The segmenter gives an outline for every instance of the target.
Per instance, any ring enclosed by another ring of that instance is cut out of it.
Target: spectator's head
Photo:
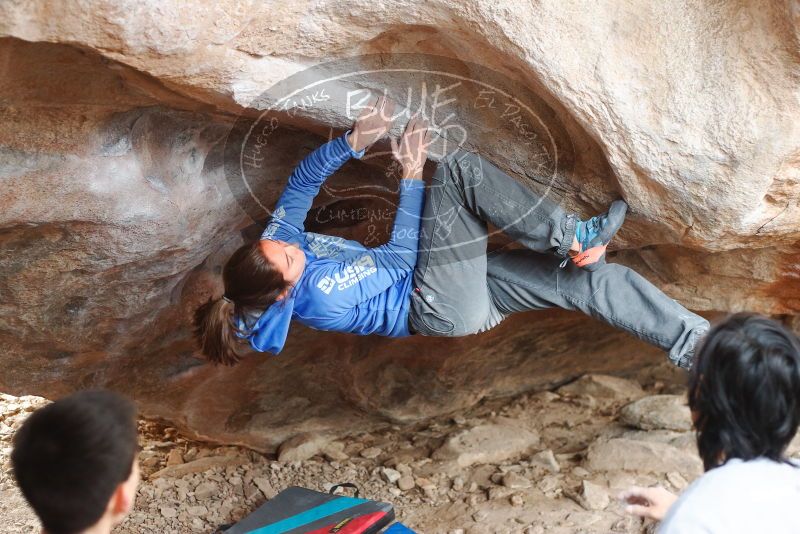
[[[797,431],[800,420],[800,343],[795,335],[775,321],[762,316],[747,314],[735,314],[713,327],[702,341],[691,374],[689,388],[689,404],[695,421],[698,449],[707,471],[732,458],[746,460],[763,457],[782,462],[787,446]]]
[[[136,459],[138,448],[135,409],[132,403],[119,395],[106,391],[85,391],[66,397],[38,410],[29,417],[16,433],[11,458],[14,475],[23,494],[40,519],[47,534],[75,534],[97,525],[108,525],[108,529],[120,522],[132,508],[139,479],[138,465]]]

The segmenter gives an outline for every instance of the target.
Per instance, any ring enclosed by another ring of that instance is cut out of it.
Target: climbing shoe
[[[624,200],[616,200],[611,204],[609,211],[605,214],[593,217],[585,221],[579,221],[576,225],[575,237],[580,246],[580,251],[570,258],[576,266],[592,271],[597,269],[605,263],[606,249],[610,241],[623,224],[628,206]]]

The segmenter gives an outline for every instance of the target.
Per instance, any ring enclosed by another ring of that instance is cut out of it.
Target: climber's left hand
[[[347,140],[352,149],[356,151],[360,151],[370,146],[375,142],[387,134],[392,125],[395,106],[395,102],[383,96],[372,100],[362,112],[358,118]]]

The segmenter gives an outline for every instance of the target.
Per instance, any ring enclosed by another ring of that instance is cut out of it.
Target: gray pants
[[[512,313],[556,307],[580,311],[613,325],[669,352],[669,359],[685,369],[691,366],[695,344],[709,326],[705,319],[689,311],[632,270],[621,265],[607,264],[595,271],[580,269],[570,262],[560,267],[573,241],[577,217],[564,212],[557,204],[539,196],[476,154],[460,151],[440,161],[426,196],[417,263],[414,274],[409,323],[415,333],[431,336],[463,336],[488,331]],[[527,248],[487,253],[488,221]]]

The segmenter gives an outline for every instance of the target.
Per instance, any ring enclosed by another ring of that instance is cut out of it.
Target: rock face
[[[214,369],[198,359],[189,328],[190,313],[201,302],[220,293],[219,268],[233,249],[255,235],[295,164],[331,132],[345,129],[353,120],[345,105],[353,88],[386,89],[403,103],[410,78],[418,89],[432,69],[410,73],[419,52],[446,59],[450,75],[473,81],[453,88],[453,113],[440,116],[441,140],[463,141],[512,173],[585,216],[621,195],[631,204],[631,215],[616,243],[615,260],[630,265],[692,309],[708,312],[749,309],[792,317],[800,313],[800,167],[798,12],[793,1],[731,6],[712,3],[654,6],[647,1],[582,3],[493,1],[369,2],[265,2],[226,0],[212,4],[160,1],[115,4],[86,0],[66,4],[36,0],[0,4],[0,273],[0,390],[54,397],[78,388],[108,386],[133,395],[146,415],[162,417],[199,436],[271,450],[300,432],[341,432],[462,409],[485,397],[556,385],[585,372],[617,372],[664,356],[592,320],[563,312],[538,312],[512,318],[493,331],[468,339],[370,339],[315,331],[296,325],[280,358],[257,356],[232,369]],[[310,229],[364,240],[385,239],[394,203],[384,159],[348,164],[320,197],[307,223]],[[256,182],[232,181],[227,168],[242,120],[283,104],[279,134],[259,148]],[[288,78],[299,86],[313,64],[340,59],[329,74],[330,85],[305,100],[285,101]],[[492,108],[478,84],[485,76],[474,62],[507,79],[522,106]],[[342,68],[377,63],[405,73],[341,77]],[[242,196],[243,184],[257,192]]]

